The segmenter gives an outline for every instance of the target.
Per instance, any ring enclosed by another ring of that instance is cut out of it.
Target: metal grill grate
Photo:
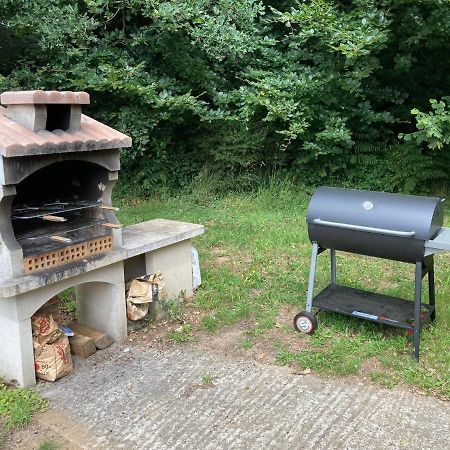
[[[112,250],[113,241],[112,236],[106,236],[81,243],[68,246],[61,249],[24,258],[24,269],[26,274],[29,274],[67,264],[91,256],[104,253]]]

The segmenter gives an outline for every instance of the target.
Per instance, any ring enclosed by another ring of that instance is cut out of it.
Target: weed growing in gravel
[[[252,341],[248,340],[245,340],[240,343],[240,347],[244,349],[249,349],[253,348],[254,344]]]
[[[38,449],[41,450],[57,450],[58,447],[57,446],[52,440],[46,440],[40,444]]]
[[[181,321],[183,317],[182,304],[181,299],[177,298],[173,299],[163,300],[161,302],[161,306],[163,310],[167,311],[167,316],[170,320],[175,321]]]
[[[213,384],[213,379],[214,379],[211,375],[207,374],[209,375],[205,375],[202,379],[202,384],[205,385],[209,385]]]
[[[190,324],[184,324],[169,334],[169,338],[174,342],[178,343],[182,343],[186,342],[190,340],[192,336],[190,334],[192,328]]]

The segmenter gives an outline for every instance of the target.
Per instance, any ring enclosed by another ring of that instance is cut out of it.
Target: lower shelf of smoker
[[[101,236],[94,239],[62,247],[52,251],[24,257],[24,270],[25,274],[31,274],[51,269],[57,267],[77,262],[101,254],[112,251],[113,247],[113,240],[112,236]]]
[[[328,311],[335,312],[383,324],[408,329],[413,329],[412,323],[414,319],[414,302],[408,300],[338,285],[329,285],[313,299],[313,306],[320,309]],[[429,319],[434,307],[423,303],[421,310],[423,314],[421,318],[421,323],[426,323]]]

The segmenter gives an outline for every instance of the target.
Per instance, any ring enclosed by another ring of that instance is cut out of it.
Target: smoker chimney
[[[81,105],[90,103],[89,93],[83,92],[73,92],[67,91],[63,92],[34,90],[36,91],[20,91],[6,92],[0,95],[0,104],[7,106],[6,114],[8,118],[18,123],[35,132],[46,130],[51,132],[58,129],[65,131],[69,130],[74,131],[78,131],[80,127],[81,115]]]

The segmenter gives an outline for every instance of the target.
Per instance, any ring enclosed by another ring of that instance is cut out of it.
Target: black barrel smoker
[[[317,327],[317,318],[312,312],[313,307],[319,311],[323,310],[336,312],[391,326],[403,328],[413,333],[415,359],[419,359],[420,332],[423,325],[436,318],[435,303],[434,260],[433,255],[438,252],[450,250],[450,229],[443,227],[444,210],[443,203],[445,199],[439,198],[396,194],[348,189],[320,187],[314,193],[309,205],[307,215],[308,232],[312,247],[312,251],[306,309],[295,316],[294,325],[297,331],[312,335]],[[412,301],[338,285],[336,281],[336,250],[389,259],[415,264],[415,297]],[[331,265],[331,283],[317,295],[313,297],[317,256],[326,250],[330,249]],[[422,279],[428,274],[429,304],[421,303]]]

